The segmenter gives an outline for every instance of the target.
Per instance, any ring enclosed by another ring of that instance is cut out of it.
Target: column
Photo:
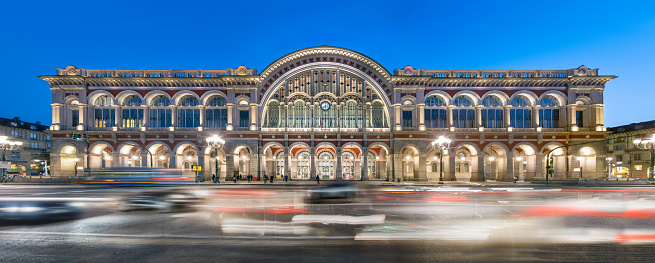
[[[543,163],[544,161],[544,154],[541,152],[537,152],[535,156],[535,169],[534,178],[545,178],[545,173],[544,175],[545,169],[545,167]]]
[[[120,154],[119,152],[115,152],[113,153],[112,154],[112,165],[113,167],[117,167],[121,166],[120,161]]]
[[[316,175],[317,177],[316,168],[316,151],[314,147],[313,147],[311,148],[310,149],[310,175],[309,179],[311,180],[315,180]]]
[[[482,118],[481,111],[483,106],[479,105],[478,104],[475,108],[476,128],[477,127],[482,127]]]
[[[197,162],[199,167],[201,167],[201,171],[198,174],[199,178],[200,176],[200,181],[207,180],[211,180],[211,175],[208,179],[206,175],[208,170],[209,170],[208,167],[205,167],[205,160],[204,147],[201,147],[200,150],[201,151],[197,153]]]
[[[510,117],[510,112],[511,106],[507,105],[505,106],[504,107],[504,121],[505,127],[512,127],[510,126],[511,122]]]
[[[343,179],[342,170],[341,153],[341,149],[337,149],[336,156],[336,162],[335,177],[337,181],[342,181]]]
[[[453,119],[453,107],[452,105],[448,105],[446,109],[447,113],[447,122],[446,124],[449,128],[454,126]]]
[[[456,175],[455,171],[456,163],[456,156],[455,151],[448,150],[444,150],[444,153],[448,152],[448,155],[443,157],[444,166],[446,166],[444,171],[444,175],[443,177],[444,181],[456,181]]]
[[[418,114],[416,114],[420,117],[418,118],[419,124],[419,130],[423,131],[423,130],[427,129],[425,127],[425,105],[423,104],[419,106],[418,107]]]
[[[149,158],[147,151],[144,151],[146,150],[142,148],[141,151],[141,166],[144,167],[148,167],[149,165]]]
[[[234,154],[230,153],[226,153],[226,158],[225,167],[226,173],[225,180],[228,181],[233,180],[234,174]]]
[[[284,173],[290,177],[288,178],[292,178],[291,173],[291,164],[289,154],[289,147],[285,147],[284,152],[284,169],[285,169]]]
[[[526,169],[524,181],[530,181],[534,180],[537,169],[539,169],[537,165],[536,167],[536,162],[537,160],[536,155],[530,155],[532,156],[527,156],[525,157],[527,162],[526,167]]]
[[[115,109],[115,127],[122,127],[122,107],[117,105],[114,105]]]
[[[170,152],[169,159],[169,168],[177,168],[176,159],[176,153],[174,152]]]
[[[428,180],[427,175],[427,171],[426,162],[427,162],[425,153],[419,153],[419,158],[418,156],[419,161],[418,166],[418,178],[417,176],[418,181],[426,181]]]
[[[233,130],[233,111],[234,105],[232,104],[227,104],[227,121],[226,130]],[[230,176],[234,176],[231,174],[227,175]]]
[[[471,156],[471,161],[472,167],[471,166],[472,172],[471,176],[470,181],[484,181],[484,154],[480,153],[479,152],[477,156]]]
[[[177,119],[178,117],[177,106],[171,106],[172,111],[171,116],[171,125],[172,127],[176,127],[178,126]]]
[[[205,107],[204,105],[200,105],[199,108],[200,108],[199,111],[199,127],[203,127],[205,126],[204,121],[205,123]]]
[[[362,181],[367,181],[369,180],[368,171],[368,149],[367,147],[363,149],[363,154],[362,152],[363,158],[363,166],[361,169],[361,173]]]
[[[249,174],[254,176],[257,174],[254,172],[259,170],[258,167],[260,159],[258,157],[258,153],[254,152],[254,153],[249,154],[248,165],[248,170],[246,174],[247,175]]]
[[[143,117],[143,127],[148,127],[150,124],[149,119],[150,111],[149,113],[149,108],[146,106],[142,106],[144,114]]]
[[[540,106],[538,105],[532,107],[532,116],[531,127],[534,128],[540,127],[539,112]]]
[[[504,178],[500,176],[499,177],[497,180],[500,181],[513,181],[514,175],[514,159],[513,155],[508,153],[506,157],[506,171],[505,176]]]

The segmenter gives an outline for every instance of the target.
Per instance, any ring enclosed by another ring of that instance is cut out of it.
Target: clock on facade
[[[326,102],[322,102],[321,104],[321,108],[324,110],[328,110],[330,107],[330,103]]]

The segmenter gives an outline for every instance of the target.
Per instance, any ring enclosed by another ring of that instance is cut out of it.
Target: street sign
[[[0,161],[0,169],[10,169],[11,167],[11,162],[7,161]]]
[[[196,165],[192,165],[192,171],[196,171],[199,172],[201,171],[201,166]]]

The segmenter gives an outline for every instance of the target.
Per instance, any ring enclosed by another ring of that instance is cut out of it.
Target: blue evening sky
[[[302,48],[324,45],[336,46],[354,50],[375,59],[390,71],[409,65],[418,68],[447,70],[452,69],[568,69],[583,65],[600,69],[600,75],[619,75],[605,87],[605,122],[608,127],[655,119],[653,100],[655,69],[652,65],[655,60],[655,1],[369,1],[301,1],[295,2],[273,1],[151,1],[6,1],[0,8],[0,63],[2,99],[0,117],[21,117],[24,121],[51,123],[51,94],[48,83],[35,76],[40,75],[55,75],[55,68],[63,68],[71,64],[87,69],[227,69],[243,65],[261,70],[281,56]]]

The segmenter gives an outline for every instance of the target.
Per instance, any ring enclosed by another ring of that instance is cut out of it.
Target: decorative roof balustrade
[[[598,76],[598,69],[591,69],[583,71],[579,69],[557,70],[434,70],[414,69],[409,66],[403,69],[397,69],[393,72],[395,76],[428,76],[434,78],[566,78],[570,76]]]
[[[72,65],[62,69],[57,68],[57,75],[75,75],[85,77],[96,77],[100,78],[105,77],[134,78],[208,78],[235,75],[257,75],[257,69],[249,69],[243,66],[238,67],[237,69],[217,70],[142,70],[118,70],[114,69],[108,70],[99,70],[76,68]]]

